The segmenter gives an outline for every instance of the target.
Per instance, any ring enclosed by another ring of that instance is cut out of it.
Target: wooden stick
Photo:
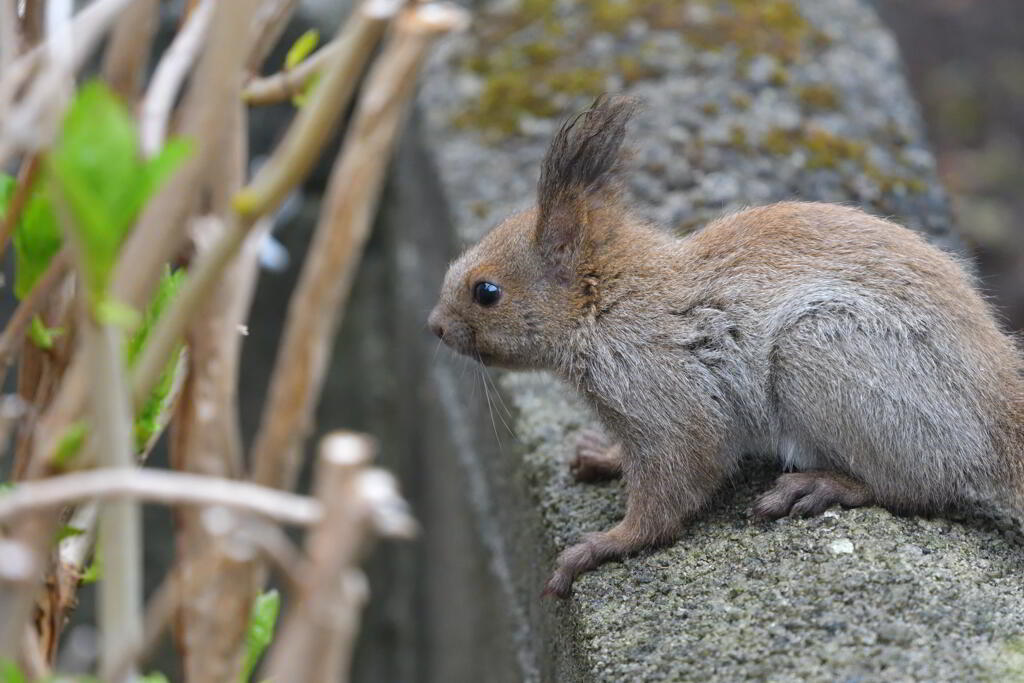
[[[447,31],[463,26],[467,15],[455,6],[427,4],[410,7],[399,16],[394,34],[369,75],[341,153],[333,169],[318,225],[297,285],[290,301],[286,324],[260,426],[251,453],[254,480],[265,485],[288,489],[293,488],[299,467],[301,448],[325,374],[327,360],[354,274],[368,236],[388,161],[414,88],[418,71],[434,38]]]
[[[102,468],[61,475],[35,481],[21,482],[0,497],[0,520],[7,521],[53,508],[89,500],[134,500],[175,505],[221,506],[268,517],[282,523],[306,526],[317,523],[323,518],[322,504],[308,498],[242,481],[164,470],[117,468]]]

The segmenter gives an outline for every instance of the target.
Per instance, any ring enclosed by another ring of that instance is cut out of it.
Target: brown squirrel
[[[755,503],[755,513],[765,517],[818,514],[834,503],[849,507],[877,504],[898,512],[934,512],[977,497],[1019,501],[1024,486],[1024,360],[962,265],[908,229],[853,208],[820,203],[785,202],[730,214],[681,239],[642,222],[626,208],[618,170],[623,137],[637,102],[626,97],[602,97],[587,111],[566,122],[554,138],[540,171],[537,207],[509,217],[451,265],[428,325],[447,345],[486,364],[515,369],[549,369],[576,388],[594,408],[611,440],[584,433],[572,466],[578,480],[623,475],[628,499],[625,518],[610,530],[589,534],[561,554],[545,592],[566,597],[576,576],[612,558],[675,540],[749,452],[779,456],[786,471]]]

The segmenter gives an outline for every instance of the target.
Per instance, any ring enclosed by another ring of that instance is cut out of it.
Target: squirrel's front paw
[[[590,482],[606,480],[621,476],[622,468],[622,454],[620,445],[609,443],[604,434],[596,430],[583,430],[578,439],[575,457],[570,462],[570,471],[576,480],[582,482]]]

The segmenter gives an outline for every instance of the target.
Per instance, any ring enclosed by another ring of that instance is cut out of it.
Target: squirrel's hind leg
[[[865,484],[851,477],[834,472],[822,471],[813,472],[789,473],[781,475],[770,490],[761,495],[754,504],[754,513],[762,518],[777,519],[788,515],[799,516],[811,516],[819,514],[835,503],[848,508],[873,504],[873,497]]]
[[[588,429],[581,432],[577,442],[576,455],[569,465],[571,473],[578,482],[592,482],[613,479],[621,476],[623,463],[621,444],[611,443],[603,433],[597,430]]]
[[[624,557],[646,549],[664,545],[676,541],[687,522],[703,508],[712,494],[720,486],[724,475],[710,453],[698,453],[699,447],[675,462],[666,457],[648,457],[630,460],[627,453],[623,461],[627,498],[626,513],[623,520],[607,531],[586,534],[580,542],[568,548],[559,555],[555,569],[543,593],[563,598],[569,595],[576,577],[597,567],[607,561]]]

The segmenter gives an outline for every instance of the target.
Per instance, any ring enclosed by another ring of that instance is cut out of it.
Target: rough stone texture
[[[454,477],[473,519],[462,527],[489,556],[489,582],[474,574],[481,599],[502,605],[504,640],[500,648],[474,643],[474,658],[489,650],[490,671],[468,668],[451,675],[518,680],[850,680],[979,680],[1019,671],[1024,620],[1020,550],[992,522],[899,518],[879,509],[832,511],[817,519],[756,523],[749,519],[750,500],[771,481],[772,467],[754,464],[674,546],[606,565],[580,579],[569,603],[541,602],[538,594],[556,552],[586,531],[609,527],[624,511],[620,484],[573,484],[566,467],[577,431],[594,420],[569,391],[544,374],[495,375],[487,393],[476,368],[442,355],[431,359],[426,411],[450,450],[430,448],[434,465]],[[432,154],[418,177],[422,192],[441,191],[448,213],[416,222],[416,232],[454,231],[456,242],[476,239],[506,213],[531,202],[541,154],[561,115],[584,106],[599,89],[643,96],[648,106],[633,128],[630,186],[640,212],[671,229],[684,232],[729,209],[794,197],[858,204],[922,230],[943,247],[956,248],[949,216],[891,38],[861,0],[602,1],[564,6],[544,0],[516,2],[477,2],[477,25],[471,33],[448,41],[432,64],[423,86],[421,135]],[[409,250],[399,272],[417,285],[404,309],[429,309],[441,266]],[[471,605],[453,606],[453,620],[484,613]],[[452,560],[426,548],[424,562],[444,565]],[[459,578],[437,585],[459,597]],[[446,517],[426,515],[427,527]],[[474,552],[461,540],[455,552]]]

